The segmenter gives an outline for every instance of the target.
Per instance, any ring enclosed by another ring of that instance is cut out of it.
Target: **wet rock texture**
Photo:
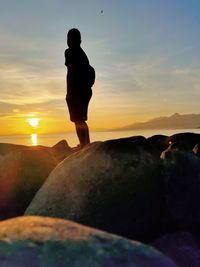
[[[160,175],[159,154],[152,146],[148,144],[143,137],[133,138],[121,139],[95,143],[69,157],[56,167],[35,197],[26,211],[26,215],[38,215],[70,219],[80,223],[139,240],[148,240],[155,236],[159,233],[163,209],[162,182]]]
[[[105,267],[161,267],[176,267],[172,260],[155,249],[149,246],[90,228],[82,226],[73,222],[59,219],[36,217],[19,217],[17,218],[8,220],[0,223],[0,266],[13,267],[42,267]]]
[[[111,266],[155,267],[159,266],[200,267],[199,233],[200,225],[200,214],[199,210],[200,196],[200,159],[199,155],[200,135],[191,133],[183,133],[170,136],[157,135],[146,139],[141,136],[92,143],[83,149],[70,148],[64,139],[52,147],[28,147],[9,144],[0,144],[0,219],[18,216],[25,213],[26,216],[0,222],[0,266],[6,267],[25,266],[52,266],[59,267],[100,266],[104,267]],[[124,237],[142,242],[148,245],[125,239]],[[149,244],[157,249],[152,249]]]
[[[35,149],[24,148],[15,150],[7,154],[1,159],[0,164],[0,219],[3,219],[20,215],[22,215],[36,193],[50,173],[52,169],[56,167],[56,161],[48,150],[44,149],[35,148]]]

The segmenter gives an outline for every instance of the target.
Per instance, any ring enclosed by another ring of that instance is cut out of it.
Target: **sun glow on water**
[[[38,144],[38,135],[36,134],[32,134],[31,136],[32,144],[33,146],[37,146]]]

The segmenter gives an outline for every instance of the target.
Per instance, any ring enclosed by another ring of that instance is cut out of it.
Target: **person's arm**
[[[65,52],[65,66],[67,67],[70,63],[70,56],[69,49],[66,49]]]

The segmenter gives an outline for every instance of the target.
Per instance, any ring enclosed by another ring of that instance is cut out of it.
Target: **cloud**
[[[22,62],[15,62],[12,64],[9,62],[5,63],[1,61],[0,68],[1,66],[0,81],[1,101],[18,104],[27,103],[31,104],[32,103],[42,102],[50,100],[63,98],[65,94],[66,89],[65,80],[65,72],[62,70],[52,70],[46,69],[42,71],[39,71],[33,67],[30,67],[29,65]]]
[[[174,75],[175,75],[186,78],[191,78],[200,79],[200,68],[191,68],[187,67],[189,68],[183,68],[175,69]]]
[[[59,100],[55,100],[47,101],[42,103],[24,104],[15,104],[3,102],[0,102],[0,115],[1,117],[20,118],[34,117],[35,116],[46,117],[50,116],[51,117],[62,117],[63,115],[63,111],[66,111],[66,104],[64,99],[61,100],[57,99]]]
[[[0,91],[1,101],[18,104],[36,102],[42,102],[59,98],[64,97],[66,89],[65,80],[66,71],[64,65],[63,47],[60,46],[60,43],[56,44],[56,40],[52,40],[49,46],[49,39],[41,36],[29,38],[30,36],[23,34],[22,35],[14,33],[9,29],[5,30],[1,25],[0,29],[0,33],[2,37],[0,44]]]
[[[194,91],[194,92],[199,94],[200,92],[200,81],[199,83],[195,83],[193,87]]]

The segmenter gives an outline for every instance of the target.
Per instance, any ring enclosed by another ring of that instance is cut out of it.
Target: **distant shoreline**
[[[31,146],[33,145],[52,146],[59,142],[61,140],[66,140],[71,147],[77,146],[78,142],[75,132],[65,132],[67,133],[51,134],[37,134],[37,133],[17,135],[0,135],[0,143],[8,143],[24,145]],[[143,136],[147,138],[156,135],[163,135],[170,136],[177,133],[187,132],[196,133],[200,133],[200,129],[160,129],[152,130],[147,129],[145,130],[132,130],[108,131],[91,131],[90,134],[91,142],[99,141],[103,141],[111,139],[115,139],[128,137],[135,136]]]
[[[183,127],[179,128],[169,128],[165,127],[167,128],[137,128],[131,129],[132,128],[127,128],[103,129],[101,130],[91,129],[91,132],[95,132],[99,133],[104,132],[114,132],[135,131],[177,131],[175,130],[179,131],[184,130],[182,131],[193,130],[200,130],[200,127],[192,128]],[[66,132],[40,133],[35,133],[41,136],[52,135],[61,135],[70,134],[74,134],[75,131],[66,131]],[[24,136],[29,136],[34,133],[33,132],[31,133],[18,133],[4,134],[0,134],[0,138],[3,137]]]

